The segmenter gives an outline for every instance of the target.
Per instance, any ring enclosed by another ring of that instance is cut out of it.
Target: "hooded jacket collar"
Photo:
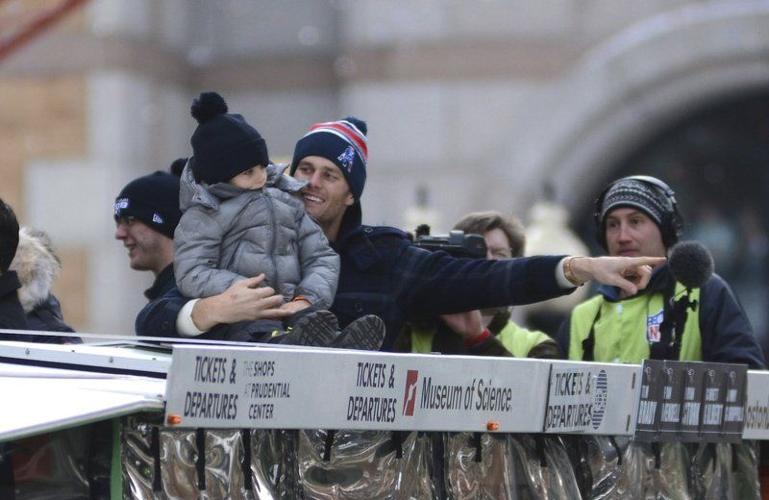
[[[188,164],[182,173],[180,188],[180,207],[183,212],[194,205],[200,205],[214,210],[218,209],[222,201],[235,197],[250,190],[242,189],[225,182],[208,185],[196,182],[192,170]],[[266,167],[268,176],[264,187],[275,187],[291,193],[297,193],[306,186],[307,182],[298,180],[284,174],[287,165],[270,164]]]
[[[18,293],[18,298],[26,313],[47,302],[51,294],[51,289],[54,281],[62,268],[58,258],[55,254],[47,235],[39,231],[32,230],[23,226],[19,232],[19,244],[14,258],[10,266],[11,270],[15,271],[21,286]]]

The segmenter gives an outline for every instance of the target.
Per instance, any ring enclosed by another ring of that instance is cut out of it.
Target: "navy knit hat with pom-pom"
[[[312,126],[308,132],[296,144],[290,171],[293,176],[301,159],[310,156],[319,156],[327,159],[335,164],[342,172],[348,184],[355,201],[358,202],[365,186],[367,161],[367,126],[365,122],[353,117],[348,117],[340,121],[318,123]]]
[[[194,100],[191,109],[191,114],[199,123],[191,138],[194,157],[190,161],[195,180],[209,184],[227,181],[250,168],[259,165],[266,166],[270,163],[265,141],[256,129],[249,125],[241,115],[227,113],[228,109],[226,102],[217,92],[204,92]]]

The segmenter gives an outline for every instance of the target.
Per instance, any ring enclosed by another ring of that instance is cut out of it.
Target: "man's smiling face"
[[[299,161],[293,177],[309,182],[303,193],[306,210],[323,229],[340,225],[346,209],[354,203],[354,199],[350,191],[349,186],[342,172],[334,163],[327,159],[319,156],[308,156]]]

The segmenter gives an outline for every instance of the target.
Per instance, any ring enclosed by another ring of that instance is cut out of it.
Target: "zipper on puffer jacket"
[[[279,276],[277,264],[275,257],[275,251],[277,236],[277,228],[274,203],[271,196],[269,195],[268,190],[263,188],[263,194],[268,205],[271,222],[272,235],[270,245],[269,253],[272,264],[272,268],[274,271],[274,280],[270,283],[277,293],[282,295],[282,291],[279,285]]]

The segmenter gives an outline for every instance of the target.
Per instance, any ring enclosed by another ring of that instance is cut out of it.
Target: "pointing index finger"
[[[634,266],[640,266],[647,265],[655,267],[665,264],[664,263],[668,260],[664,257],[631,257],[630,260],[630,264]]]

